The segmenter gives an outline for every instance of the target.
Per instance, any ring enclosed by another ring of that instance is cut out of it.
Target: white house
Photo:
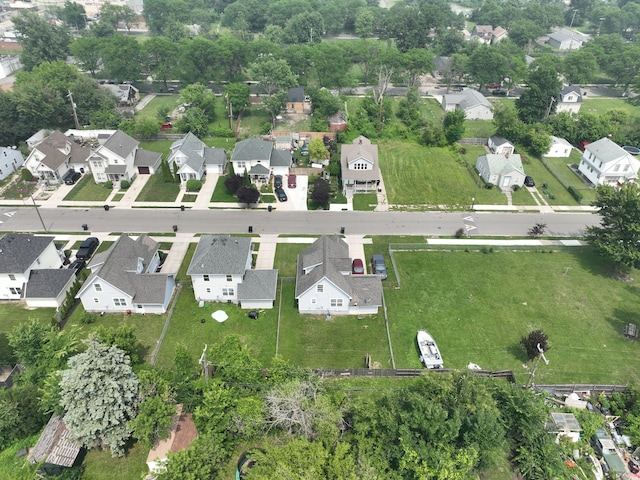
[[[565,112],[574,113],[578,113],[581,107],[583,100],[580,85],[568,85],[563,87],[563,88],[559,94],[556,109],[556,113]]]
[[[579,172],[587,178],[594,186],[607,184],[616,186],[629,181],[635,181],[638,177],[638,171],[640,168],[640,161],[608,138],[605,137],[587,145],[581,158],[578,168]]]
[[[7,300],[18,300],[23,298],[23,294],[30,279],[32,270],[56,270],[60,269],[63,263],[62,256],[54,244],[54,236],[37,236],[30,234],[9,233],[0,238],[0,299]]]
[[[476,168],[483,180],[487,183],[492,184],[500,188],[510,188],[516,185],[521,187],[524,184],[525,174],[522,164],[521,158],[519,154],[504,155],[500,154],[486,154],[477,157]]]
[[[172,173],[175,169],[183,183],[191,179],[200,180],[206,174],[223,174],[226,168],[227,160],[227,154],[226,150],[218,148],[212,148],[207,146],[190,131],[186,136],[172,143],[167,161]]]
[[[359,136],[350,144],[344,144],[341,148],[341,161],[343,189],[343,194],[348,197],[352,196],[356,193],[361,193],[376,192],[380,181],[380,173],[378,161],[378,149],[377,145],[371,143],[369,139],[363,136]]]
[[[577,31],[563,28],[561,28],[547,35],[547,43],[558,50],[576,50],[578,49],[589,40],[589,37]]]
[[[58,131],[55,131],[39,143],[35,145],[25,161],[24,165],[32,174],[35,177],[53,184],[61,182],[65,174],[71,169],[75,170],[82,173],[90,167],[88,161],[91,154],[91,149]]]
[[[145,234],[140,236],[135,240],[124,234],[106,251],[96,254],[88,267],[91,273],[75,297],[80,299],[86,311],[95,312],[155,313],[160,314],[166,311],[175,288],[175,274],[156,273],[160,260],[158,252],[158,243]]]
[[[481,43],[488,45],[499,42],[501,40],[507,37],[507,30],[500,26],[498,26],[494,29],[491,25],[475,25],[471,33],[470,38],[471,40],[475,40]]]
[[[191,278],[195,297],[197,301],[208,301],[229,302],[240,305],[243,309],[273,308],[276,295],[277,270],[252,270],[252,252],[251,239],[247,237],[232,237],[228,235],[202,235],[188,269],[187,273]]]
[[[338,235],[328,236],[324,235],[298,255],[295,297],[298,302],[298,311],[303,314],[342,315],[376,314],[382,303],[382,286],[380,278],[376,275],[351,275],[351,260],[348,246]]]
[[[21,68],[22,68],[20,61],[20,55],[0,55],[0,79],[5,78]]]
[[[0,180],[3,180],[9,176],[14,172],[20,167],[24,164],[24,158],[22,154],[19,150],[12,148],[4,147],[0,147]]]
[[[487,144],[492,153],[497,154],[505,155],[507,156],[512,154],[516,150],[513,144],[503,137],[495,135],[490,137],[489,138]]]
[[[268,183],[271,175],[288,175],[292,162],[292,156],[290,152],[286,152],[282,150],[275,149],[273,143],[255,138],[249,138],[236,143],[234,150],[231,156],[231,162],[236,174],[242,175],[246,169],[253,183]]]
[[[573,147],[568,141],[562,138],[551,136],[551,146],[549,150],[545,155],[545,157],[569,157],[572,151]]]
[[[29,280],[25,287],[24,294],[24,299],[28,307],[33,308],[42,308],[47,307],[59,309],[65,301],[67,294],[71,289],[76,281],[76,269],[59,268],[57,269],[37,269],[30,272]]]
[[[442,108],[446,111],[454,111],[457,109],[464,110],[466,120],[489,120],[493,119],[493,109],[491,104],[485,96],[476,90],[467,88],[463,88],[462,92],[443,95]]]

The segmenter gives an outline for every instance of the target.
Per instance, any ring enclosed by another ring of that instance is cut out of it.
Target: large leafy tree
[[[20,12],[20,14],[12,18],[13,25],[18,37],[18,42],[22,45],[23,49],[21,56],[21,61],[26,71],[30,71],[35,67],[45,62],[52,62],[58,60],[64,60],[68,54],[69,48],[70,38],[65,27],[53,25],[36,13],[32,12]]]
[[[618,271],[625,271],[631,268],[640,268],[640,190],[636,183],[630,182],[617,187],[606,185],[598,186],[596,199],[593,205],[599,208],[599,212],[601,219],[600,225],[587,227],[585,238],[599,254],[611,260]]]
[[[70,45],[70,49],[79,68],[90,73],[93,77],[100,68],[100,62],[101,58],[100,53],[100,48],[102,44],[101,40],[99,38],[92,36],[85,36],[75,38]]]
[[[530,88],[524,92],[516,101],[515,103],[519,118],[526,123],[532,123],[543,121],[547,116],[555,111],[558,95],[561,89],[561,84],[558,78],[558,74],[556,70],[550,67],[543,66],[529,73],[529,82]]]
[[[150,30],[154,33],[158,34],[162,34],[169,23],[178,21],[183,22],[187,20],[190,9],[185,1],[181,0],[144,0],[144,4],[143,15]]]
[[[173,416],[176,412],[175,395],[168,381],[155,369],[142,370],[139,374],[140,387],[138,400],[140,405],[138,414],[131,424],[134,436],[150,449],[158,441],[168,436]]]
[[[143,56],[142,46],[135,38],[120,34],[115,34],[106,41],[102,42],[101,54],[104,70],[109,74],[110,78],[115,78],[121,81],[129,80],[134,81],[141,78],[141,67]]]
[[[253,76],[255,80],[259,81],[259,84],[270,97],[277,91],[281,89],[287,89],[296,85],[297,81],[297,76],[292,73],[290,68],[284,59],[275,59],[271,57],[262,57],[253,65],[252,70]]]
[[[58,17],[69,27],[77,29],[78,31],[84,29],[87,21],[85,8],[81,4],[67,0],[65,0],[63,7],[56,8],[55,11]]]
[[[60,391],[60,401],[65,413],[65,421],[75,441],[88,448],[101,447],[110,447],[112,455],[124,455],[124,446],[131,434],[129,422],[137,415],[139,381],[131,367],[129,357],[121,350],[114,346],[110,347],[100,343],[94,337],[86,341],[87,350],[70,358],[68,364],[68,369],[61,372]]]
[[[144,58],[151,74],[158,80],[163,82],[165,90],[168,88],[168,80],[172,78],[178,70],[177,65],[179,57],[179,51],[177,45],[167,38],[160,36],[151,36],[143,45]]]

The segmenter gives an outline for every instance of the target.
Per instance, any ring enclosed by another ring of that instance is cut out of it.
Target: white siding
[[[194,290],[194,294],[197,301],[203,300],[208,301],[214,301],[225,302],[229,300],[237,304],[238,284],[242,283],[243,275],[231,275],[231,281],[227,281],[226,275],[209,275],[209,281],[204,281],[205,275],[191,275]],[[230,295],[228,290],[225,295],[224,289],[230,289],[233,289],[233,295]]]
[[[127,310],[136,310],[132,304],[131,297],[120,290],[115,288],[98,277],[96,277],[90,285],[83,291],[79,297],[86,311],[93,312],[124,312]],[[115,305],[114,298],[125,299],[125,305]],[[100,285],[102,291],[97,291],[95,288],[96,283]]]
[[[349,310],[349,297],[339,288],[325,277],[312,286],[308,291],[302,294],[298,300],[298,307],[299,313],[318,314],[323,314],[327,313],[336,314],[348,314]],[[342,299],[342,306],[332,306],[332,300]],[[322,285],[322,292],[318,292],[317,285]]]

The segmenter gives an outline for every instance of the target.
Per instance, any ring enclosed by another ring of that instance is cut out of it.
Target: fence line
[[[457,370],[451,369],[434,369],[430,370],[426,369],[369,369],[364,368],[360,369],[318,369],[313,371],[322,377],[338,377],[342,378],[355,377],[376,377],[399,378],[413,378],[418,377],[426,372],[433,373],[450,373]],[[505,379],[512,383],[515,383],[515,376],[511,370],[492,371],[486,370],[468,370],[478,376]]]
[[[593,392],[606,393],[608,394],[616,392],[621,392],[627,390],[628,386],[626,385],[598,384],[534,384],[532,387],[538,390],[543,390],[553,394],[569,394],[575,392]]]

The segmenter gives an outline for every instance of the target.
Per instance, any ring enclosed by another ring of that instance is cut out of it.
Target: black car
[[[524,185],[528,187],[533,187],[535,186],[535,182],[533,178],[530,176],[526,176],[524,181]]]
[[[507,91],[502,89],[494,89],[492,92],[493,95],[500,96],[505,96],[507,95]]]
[[[282,188],[283,184],[283,178],[281,175],[277,175],[275,176],[274,177],[274,182],[273,180],[274,189]]]
[[[71,263],[68,267],[68,269],[72,269],[76,270],[76,275],[79,276],[81,272],[86,266],[86,261],[82,259],[76,259],[75,261]]]
[[[99,244],[99,240],[95,237],[89,237],[84,241],[82,242],[76,255],[76,258],[82,260],[88,260],[92,255],[97,248]]]
[[[73,170],[70,170],[63,178],[65,184],[68,185],[74,185],[81,176],[81,174],[80,173]]]
[[[283,202],[287,201],[287,196],[285,192],[282,188],[276,188],[275,191],[275,193],[279,201]]]

